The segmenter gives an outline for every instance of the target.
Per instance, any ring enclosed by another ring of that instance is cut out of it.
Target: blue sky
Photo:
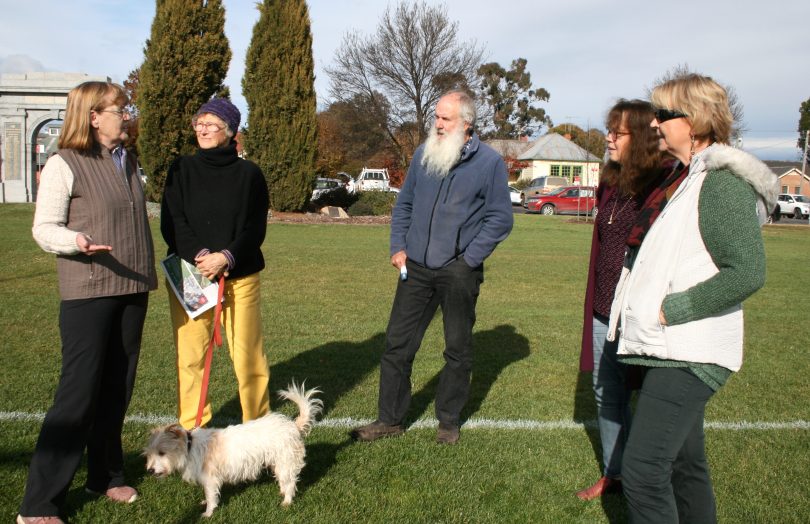
[[[810,33],[805,26],[810,16],[810,4],[800,0],[771,0],[767,2],[724,0],[664,2],[637,0],[578,0],[548,2],[540,0],[450,0],[446,3],[450,18],[459,22],[459,41],[475,41],[486,48],[486,60],[508,65],[514,58],[525,57],[535,85],[546,88],[552,96],[544,106],[555,123],[572,122],[582,127],[602,127],[605,113],[618,97],[644,97],[645,89],[670,68],[681,63],[734,87],[745,109],[746,132],[742,146],[762,158],[796,160],[799,156],[796,146],[799,104],[810,97]],[[42,0],[36,1],[0,0],[0,73],[26,70],[83,72],[93,75],[106,75],[119,82],[141,63],[154,12],[153,2],[124,0]],[[317,91],[321,107],[328,101],[329,77],[324,73],[347,30],[371,34],[388,3],[384,0],[310,0]],[[234,100],[243,110],[247,108],[240,91],[245,54],[258,13],[253,0],[225,0],[226,32],[234,55],[227,80]]]

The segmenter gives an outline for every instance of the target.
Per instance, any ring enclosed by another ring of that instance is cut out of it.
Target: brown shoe
[[[64,521],[57,516],[46,516],[24,517],[18,514],[16,518],[16,524],[64,524]]]
[[[103,495],[114,502],[125,503],[132,503],[138,498],[138,492],[133,488],[127,485],[123,486],[114,487],[107,489]],[[86,492],[94,495],[101,496],[102,494],[86,487]]]
[[[617,492],[621,491],[621,480],[617,478],[609,478],[603,476],[593,485],[576,493],[576,496],[582,500],[587,501],[600,497],[604,494]]]
[[[459,426],[450,424],[440,423],[438,428],[436,441],[440,444],[447,444],[451,445],[457,443],[460,437],[460,430]]]
[[[356,428],[349,433],[353,439],[357,441],[371,442],[380,438],[401,436],[404,432],[403,425],[389,425],[376,419],[375,421],[367,425]]]

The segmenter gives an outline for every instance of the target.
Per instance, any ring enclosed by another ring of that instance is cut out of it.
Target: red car
[[[526,204],[526,209],[528,213],[540,213],[544,215],[565,214],[596,214],[595,187],[568,186],[557,189],[546,195],[531,196]]]

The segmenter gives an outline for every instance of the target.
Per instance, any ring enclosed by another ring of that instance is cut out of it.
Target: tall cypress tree
[[[311,191],[314,177],[317,148],[316,98],[314,88],[314,72],[310,23],[307,6],[304,0],[265,0],[257,5],[261,15],[253,30],[252,40],[247,52],[245,74],[243,80],[243,92],[248,104],[249,114],[245,143],[245,151],[248,158],[258,164],[265,174],[271,196],[271,208],[281,211],[303,210]]]
[[[157,0],[156,12],[151,29],[151,35],[145,46],[145,58],[140,71],[140,82],[138,94],[139,124],[138,146],[141,163],[149,179],[146,196],[157,202],[161,197],[168,168],[177,155],[192,153],[196,146],[196,138],[189,122],[197,109],[214,94],[226,95],[228,91],[223,84],[231,57],[229,44],[224,32],[225,13],[221,0],[196,1],[182,0]]]

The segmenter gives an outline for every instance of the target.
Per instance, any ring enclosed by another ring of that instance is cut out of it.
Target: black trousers
[[[407,261],[408,279],[398,283],[387,331],[386,349],[381,359],[378,409],[380,421],[390,424],[399,424],[403,422],[411,400],[411,375],[413,360],[437,308],[441,305],[444,327],[445,349],[443,354],[445,363],[440,376],[436,399],[436,417],[441,423],[458,425],[462,408],[468,400],[473,357],[472,332],[475,321],[475,308],[483,275],[483,265],[473,269],[461,258],[438,270],[429,269]]]
[[[59,512],[86,447],[88,456],[87,488],[103,494],[108,488],[124,485],[121,433],[125,414],[132,395],[149,293],[62,301],[60,307],[60,328],[62,343],[62,369],[53,403],[44,420],[31,463],[20,514],[24,516],[57,516]]]
[[[694,523],[713,523],[717,521],[714,495],[706,453],[703,427],[705,407],[714,392],[687,368],[650,368],[645,375],[624,454],[622,468],[623,490],[628,503],[630,522],[635,524]]]

